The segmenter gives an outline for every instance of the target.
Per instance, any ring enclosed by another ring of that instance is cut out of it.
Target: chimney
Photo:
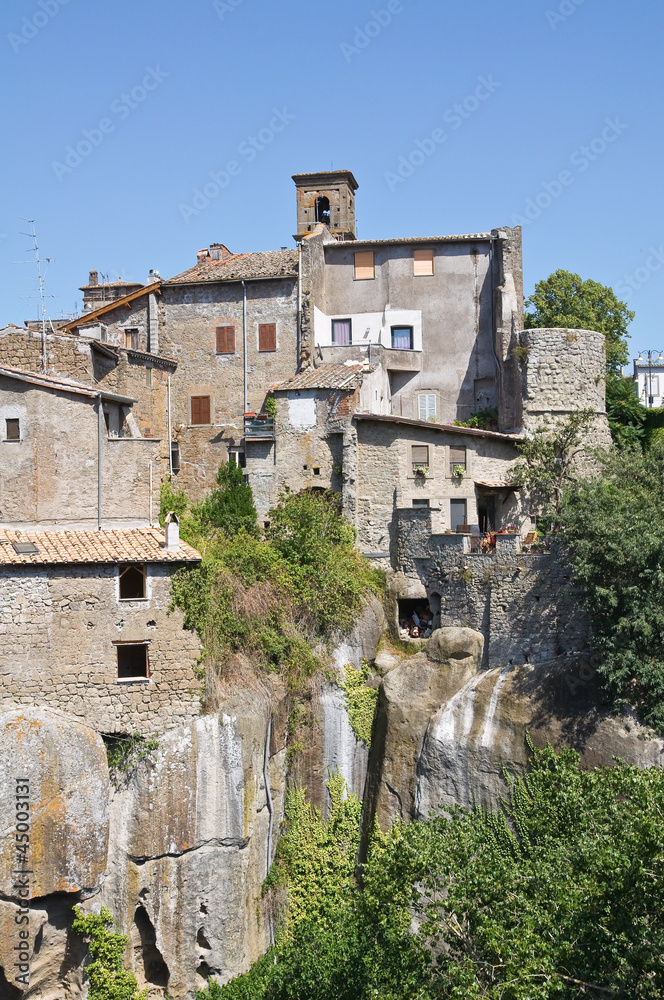
[[[197,263],[200,263],[210,257],[209,249],[205,248],[199,250],[197,254]]]
[[[231,251],[224,245],[220,243],[211,244],[209,250],[209,258],[215,260],[222,261],[233,255]]]
[[[98,286],[98,273],[96,269],[92,269],[89,273],[89,279],[88,284],[91,286]]]
[[[173,551],[178,549],[180,544],[179,533],[179,520],[174,511],[170,511],[166,517],[165,522],[165,535],[164,546],[167,551]]]

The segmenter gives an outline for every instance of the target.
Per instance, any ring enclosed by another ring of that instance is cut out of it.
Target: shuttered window
[[[413,469],[427,467],[429,466],[429,447],[421,445],[416,446],[412,445],[412,459]]]
[[[138,329],[125,329],[125,348],[131,350],[138,351]]]
[[[355,262],[355,280],[363,280],[374,279],[375,275],[374,260],[374,253],[370,251],[368,252],[358,252],[354,254]]]
[[[259,351],[275,351],[277,347],[276,324],[259,324]]]
[[[455,467],[462,467],[465,471],[467,462],[467,452],[465,447],[450,446],[450,472],[453,476]]]
[[[20,423],[18,418],[6,418],[6,441],[20,441]]]
[[[434,271],[433,249],[416,249],[414,252],[414,276],[422,276],[433,275]]]
[[[210,401],[210,396],[193,396],[191,399],[191,421],[192,425],[205,425],[211,423],[210,416],[211,412]]]
[[[230,354],[235,353],[235,327],[230,325],[216,327],[216,354]]]
[[[436,418],[437,414],[436,397],[435,393],[418,394],[418,418],[421,420],[430,420]]]

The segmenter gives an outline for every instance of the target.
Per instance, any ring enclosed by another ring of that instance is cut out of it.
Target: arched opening
[[[428,639],[432,633],[434,625],[434,614],[430,605],[430,601],[425,598],[417,599],[398,599],[398,612],[399,634],[401,639]]]
[[[316,199],[315,206],[315,221],[318,223],[323,223],[329,227],[331,219],[330,204],[329,199],[325,196],[320,196]]]
[[[144,907],[140,906],[135,911],[134,921],[139,937],[139,942],[135,942],[136,964],[138,970],[142,964],[144,982],[152,986],[167,987],[170,974],[168,968],[156,943],[156,934],[152,923]]]

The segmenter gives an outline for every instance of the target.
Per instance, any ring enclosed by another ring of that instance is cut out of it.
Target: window
[[[118,679],[128,679],[149,678],[148,643],[133,644],[121,643],[116,645],[117,653],[117,661]]]
[[[269,324],[259,324],[259,351],[263,352],[268,351],[275,351],[277,348],[276,324],[271,323]]]
[[[146,569],[145,565],[139,565],[130,564],[119,566],[119,596],[120,600],[129,600],[144,599],[146,596]]]
[[[352,321],[349,319],[332,320],[332,344],[336,346],[347,346],[351,344],[352,340]]]
[[[467,458],[466,448],[462,447],[450,446],[450,474],[454,475],[455,468],[462,467],[464,471],[466,470]]]
[[[152,384],[152,368],[147,366],[146,371],[146,386],[151,388]]]
[[[211,421],[210,417],[211,413],[210,396],[191,396],[191,425],[209,425]]]
[[[421,499],[413,499],[412,503],[412,507],[416,509],[428,509],[430,506],[430,499]]]
[[[318,223],[323,223],[329,227],[331,219],[329,199],[325,196],[319,196],[315,202],[315,221]]]
[[[467,525],[467,500],[454,499],[450,501],[450,509],[451,513],[450,526],[453,531],[457,531],[463,526]]]
[[[20,423],[18,418],[6,418],[6,441],[20,441]]]
[[[414,276],[426,276],[434,274],[434,264],[433,249],[416,249],[413,256],[414,266]]]
[[[413,350],[413,331],[412,327],[400,326],[391,327],[391,345],[393,349],[406,350]]]
[[[230,325],[216,327],[216,354],[231,354],[235,353],[235,327]]]
[[[649,398],[650,402],[655,397],[659,397],[660,393],[659,388],[659,376],[652,375],[650,376],[646,376],[645,383],[645,393]]]
[[[355,264],[355,280],[365,280],[374,279],[375,275],[374,258],[374,254],[371,250],[367,252],[356,252],[354,256]]]
[[[171,465],[173,474],[176,474],[180,472],[181,466],[180,447],[178,442],[171,442]]]
[[[131,350],[138,350],[138,329],[126,329],[124,334],[125,342],[125,348]]]
[[[233,461],[236,466],[243,469],[246,468],[246,453],[241,451],[229,451],[228,455],[229,461]]]
[[[419,445],[413,445],[411,450],[412,452],[412,463],[414,471],[419,468],[429,468],[429,446]]]
[[[428,421],[436,418],[437,414],[437,398],[435,393],[418,394],[418,418],[424,421]]]

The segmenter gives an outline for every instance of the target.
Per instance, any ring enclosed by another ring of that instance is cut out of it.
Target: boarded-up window
[[[455,468],[462,467],[465,472],[466,467],[467,457],[466,447],[464,447],[450,446],[450,472],[453,476]]]
[[[125,329],[125,348],[132,350],[138,350],[138,329]]]
[[[276,324],[271,323],[269,324],[259,324],[259,351],[275,351],[277,347]]]
[[[216,327],[216,354],[231,354],[235,353],[235,327],[230,325]]]
[[[428,467],[429,465],[429,447],[422,445],[412,445],[412,459],[413,469]]]
[[[203,424],[211,424],[210,416],[211,412],[210,401],[210,396],[191,396],[191,425]]]
[[[433,249],[416,249],[414,252],[414,276],[422,276],[433,275],[434,271],[434,264]]]
[[[149,678],[148,649],[147,644],[130,644],[124,643],[117,645],[117,666],[119,679],[142,678]]]
[[[363,280],[374,279],[375,275],[374,260],[374,254],[371,250],[367,252],[356,252],[354,256],[355,260],[355,280]]]
[[[418,419],[425,421],[431,420],[437,417],[437,401],[435,393],[424,393],[418,395]]]
[[[20,441],[20,424],[19,419],[9,418],[6,421],[6,441]]]
[[[332,344],[336,346],[347,346],[351,344],[352,338],[352,323],[350,319],[343,319],[341,320],[332,320]]]

